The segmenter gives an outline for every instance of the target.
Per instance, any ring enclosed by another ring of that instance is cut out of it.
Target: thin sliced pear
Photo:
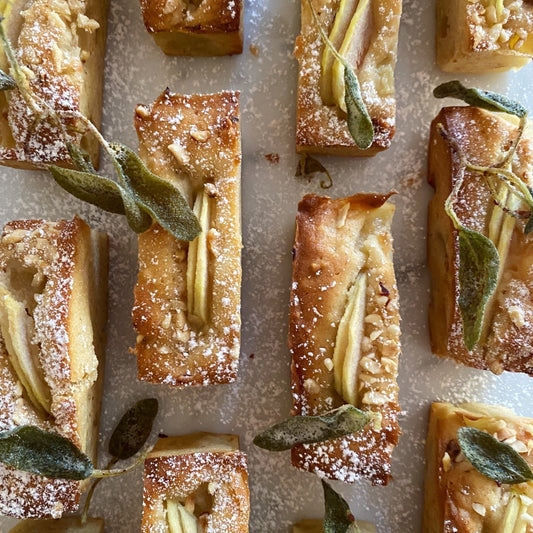
[[[169,527],[170,533],[197,533],[198,529],[198,521],[194,514],[188,512],[182,504],[173,500],[166,500],[167,518],[167,522]]]
[[[359,0],[341,0],[329,38],[337,51],[342,45],[343,40],[357,7]],[[325,45],[321,63],[321,73],[320,86],[321,98],[325,105],[335,105],[332,89],[332,68],[335,61],[335,57],[330,48]]]
[[[372,5],[372,0],[360,0],[344,37],[339,53],[354,70],[356,74],[362,63],[370,45],[374,28]],[[333,99],[336,105],[346,113],[344,71],[344,65],[339,61],[335,59],[332,69],[332,87]]]
[[[201,194],[204,196],[202,203],[199,220],[202,230],[201,234],[197,238],[198,244],[196,262],[196,270],[194,284],[194,301],[193,314],[199,318],[203,323],[207,323],[209,318],[208,305],[208,259],[207,236],[209,231],[210,213],[210,200],[205,191]]]
[[[38,347],[30,342],[31,331],[29,322],[31,318],[27,315],[25,306],[13,297],[10,291],[0,282],[0,327],[10,361],[32,404],[40,412],[51,413],[51,395],[50,390],[45,381],[38,357]]]
[[[188,244],[187,263],[187,274],[186,278],[187,288],[187,308],[189,315],[193,314],[194,304],[194,291],[196,271],[197,254],[199,237],[196,238]],[[193,211],[197,218],[199,219],[203,201],[203,194],[198,194],[195,199]]]
[[[341,320],[337,333],[333,358],[335,387],[337,391],[348,404],[356,405],[357,399],[357,376],[360,357],[366,307],[366,295],[367,277],[365,273],[359,273],[348,295],[348,301],[345,312]]]
[[[510,500],[505,511],[501,526],[501,533],[515,533],[515,527],[521,514],[522,506],[520,498],[516,495],[512,495]]]

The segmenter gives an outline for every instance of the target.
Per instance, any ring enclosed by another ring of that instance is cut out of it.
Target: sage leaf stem
[[[364,428],[371,421],[371,415],[348,404],[326,414],[317,416],[294,416],[280,423],[273,426],[256,436],[253,441],[256,446],[272,451],[282,451],[287,450],[298,444],[307,444],[321,442],[357,432]]]
[[[470,463],[482,474],[498,483],[516,484],[533,481],[533,473],[529,465],[521,455],[510,446],[498,440],[488,433],[473,427],[461,427],[458,431],[458,440],[461,450]]]

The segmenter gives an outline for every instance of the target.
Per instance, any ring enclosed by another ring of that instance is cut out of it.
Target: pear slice
[[[501,527],[501,533],[515,533],[515,528],[522,512],[522,506],[520,498],[518,495],[512,495],[506,508],[504,516],[502,520]]]
[[[192,513],[188,512],[182,504],[173,500],[166,500],[167,517],[167,521],[170,533],[197,533],[197,526],[198,522],[196,517]]]
[[[199,318],[204,324],[208,322],[209,317],[208,306],[208,256],[207,237],[209,229],[210,217],[210,199],[204,189],[202,203],[199,220],[202,230],[201,234],[197,238],[198,244],[196,262],[196,270],[194,284],[194,301],[193,314]]]
[[[361,344],[363,333],[366,308],[366,295],[367,277],[365,273],[360,273],[356,279],[348,294],[348,301],[345,312],[341,320],[337,333],[333,357],[335,388],[346,402],[356,406],[357,398],[357,377],[359,361],[361,353]]]
[[[4,284],[0,283],[0,327],[10,361],[33,406],[41,414],[51,412],[51,395],[50,390],[45,381],[39,361],[38,346],[31,343],[32,331],[32,319],[28,316],[25,306],[14,297]]]
[[[188,243],[187,262],[187,272],[186,276],[187,294],[187,310],[189,315],[193,315],[194,301],[194,292],[196,269],[198,242],[199,237]],[[198,194],[195,199],[193,207],[193,212],[199,220],[203,199],[203,194]]]
[[[339,50],[360,0],[341,0],[329,38],[335,48]],[[321,66],[320,91],[322,100],[325,105],[335,105],[332,89],[332,68],[335,61],[335,56],[329,47],[325,46],[322,57]]]
[[[372,5],[372,0],[360,0],[354,14],[346,31],[339,53],[354,70],[356,73],[360,67],[369,48],[371,41],[374,28]],[[335,59],[332,69],[332,90],[334,103],[346,113],[344,71],[344,65],[339,61]]]

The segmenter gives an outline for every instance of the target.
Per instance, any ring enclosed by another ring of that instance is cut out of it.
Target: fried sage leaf
[[[525,226],[524,231],[525,234],[528,234],[532,232],[533,230],[533,212]]]
[[[33,426],[23,426],[4,432],[0,433],[0,461],[19,470],[41,475],[51,478],[78,480],[84,480],[91,476],[93,469],[92,461],[76,447],[72,442],[56,433],[48,432]]]
[[[70,141],[66,143],[70,155],[77,170],[94,174],[98,173],[92,164],[91,159],[88,153],[83,150],[78,146]]]
[[[527,109],[519,103],[497,93],[482,90],[475,88],[466,88],[459,80],[454,80],[442,84],[435,88],[433,93],[436,98],[443,98],[450,97],[459,99],[472,106],[479,107],[494,112],[503,112],[515,115],[520,118],[525,117],[528,113]]]
[[[324,529],[324,533],[348,533],[360,531],[351,512],[348,504],[342,496],[332,489],[329,484],[322,480],[322,485],[324,493],[325,508]]]
[[[345,63],[344,75],[345,81],[345,99],[347,111],[347,118],[348,128],[353,139],[358,148],[365,150],[371,146],[374,140],[374,133],[373,124],[361,95],[359,82],[356,75],[350,66]]]
[[[178,239],[190,241],[197,237],[201,231],[199,222],[185,199],[176,187],[149,171],[137,154],[127,147],[118,143],[111,143],[111,149],[115,152],[115,156],[123,171],[128,187],[133,193],[136,203],[165,229]]]
[[[3,71],[1,69],[0,72],[0,91],[12,90],[16,88],[18,86],[17,85],[14,79]]]
[[[298,444],[307,444],[321,442],[357,432],[366,426],[371,419],[370,415],[350,405],[344,405],[337,409],[321,416],[295,416],[275,425],[256,436],[253,441],[256,446],[272,451],[282,451],[287,450]]]
[[[321,173],[326,174],[327,180],[321,180],[320,183],[321,188],[326,189],[330,188],[333,184],[332,178],[329,172],[321,162],[304,152],[301,156],[295,175],[297,177],[306,177],[310,180],[310,175],[316,173]]]
[[[487,432],[471,427],[461,427],[458,431],[458,441],[462,452],[474,467],[482,474],[499,483],[516,484],[533,481],[533,472],[523,457],[510,446],[499,441]]]
[[[152,427],[158,411],[158,400],[153,398],[147,398],[139,401],[124,414],[115,429],[109,441],[109,451],[110,455],[119,460],[127,459],[133,456],[143,447],[151,433]]]
[[[498,279],[499,263],[498,251],[490,239],[475,231],[462,227],[459,231],[459,305],[462,317],[464,342],[468,350],[472,350],[480,338],[486,304],[496,288]]]
[[[127,193],[116,183],[110,179],[98,175],[93,173],[69,169],[52,165],[48,168],[56,182],[65,190],[80,200],[90,203],[108,212],[125,215],[123,196]]]

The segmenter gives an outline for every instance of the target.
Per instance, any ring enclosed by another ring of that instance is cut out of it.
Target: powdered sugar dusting
[[[175,93],[213,92],[230,89],[241,90],[243,138],[243,323],[240,374],[236,384],[176,391],[136,382],[136,360],[127,350],[136,343],[130,316],[137,265],[136,238],[119,217],[98,212],[63,193],[44,173],[2,172],[5,195],[0,198],[0,216],[3,221],[22,217],[69,218],[77,212],[94,227],[106,230],[111,236],[110,320],[106,380],[101,435],[102,464],[106,461],[105,451],[111,430],[126,407],[141,397],[158,396],[162,413],[155,426],[169,435],[201,430],[237,433],[248,456],[252,509],[250,532],[261,533],[289,531],[289,525],[304,517],[323,517],[322,489],[315,476],[291,468],[289,453],[274,454],[255,448],[250,441],[261,430],[288,415],[291,403],[287,332],[294,220],[297,204],[305,193],[323,193],[318,182],[294,179],[298,159],[294,152],[297,63],[291,55],[299,29],[299,0],[246,1],[244,55],[206,59],[164,57],[144,28],[138,3],[131,0],[114,0],[111,4],[104,109],[104,134],[134,147],[138,143],[131,117],[138,102],[151,103],[167,85]],[[425,438],[428,406],[432,400],[483,400],[511,406],[520,414],[533,416],[530,378],[507,374],[497,377],[485,372],[458,366],[430,355],[427,328],[428,288],[425,253],[425,226],[430,187],[426,185],[426,152],[429,124],[443,103],[429,96],[434,85],[451,78],[438,71],[434,63],[434,4],[425,0],[405,0],[401,27],[396,84],[397,130],[390,149],[369,160],[321,158],[335,180],[328,194],[339,197],[370,190],[386,194],[393,187],[400,193],[391,200],[397,207],[393,225],[396,272],[400,296],[403,353],[399,373],[402,436],[392,458],[393,481],[386,487],[373,487],[362,479],[349,487],[335,481],[333,486],[347,498],[356,516],[376,523],[382,533],[402,533],[421,530]],[[138,470],[124,477],[102,481],[93,501],[91,514],[105,517],[108,531],[129,533],[140,529],[142,501],[142,472]],[[531,65],[518,73],[463,78],[464,83],[506,93],[533,107],[529,80],[533,74]],[[269,163],[264,155],[279,153],[279,164]],[[249,45],[257,46],[257,57],[249,53]]]

